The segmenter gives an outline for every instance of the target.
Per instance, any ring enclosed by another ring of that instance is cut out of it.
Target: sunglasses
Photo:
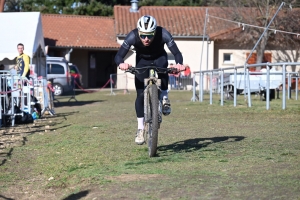
[[[140,38],[145,39],[147,37],[149,39],[151,39],[155,36],[153,35],[146,35],[142,34],[141,33]]]

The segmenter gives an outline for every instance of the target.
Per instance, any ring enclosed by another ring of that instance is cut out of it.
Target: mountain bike
[[[158,80],[157,73],[170,73],[175,74],[181,72],[174,68],[164,68],[153,66],[145,66],[147,67],[138,68],[132,67],[124,72],[129,72],[133,74],[146,72],[148,69],[149,73],[149,77],[143,80],[145,85],[144,96],[144,137],[147,133],[146,141],[148,148],[149,157],[154,157],[157,151],[158,135],[158,130],[162,121],[162,101],[160,98],[160,93],[161,79]]]

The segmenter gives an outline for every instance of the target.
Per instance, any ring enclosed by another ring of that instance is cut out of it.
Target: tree
[[[42,13],[63,14],[78,14],[82,15],[103,16],[108,16],[112,15],[112,6],[111,6],[104,4],[100,1],[93,0],[87,1],[83,1],[63,0],[25,0],[21,2],[22,11],[26,12],[31,11],[38,11]]]
[[[139,3],[140,6],[203,6],[207,5],[208,0],[140,0]]]
[[[5,4],[4,2],[4,9],[3,9],[4,11],[13,12],[19,12],[21,10],[20,7],[20,2],[22,1],[18,0],[4,0]]]
[[[25,12],[34,11],[38,11],[43,13],[70,14],[88,15],[97,16],[109,16],[113,15],[113,5],[131,5],[130,0],[68,0],[6,0],[5,7],[5,11],[13,12],[17,12],[21,11]],[[207,5],[211,0],[139,0],[139,6],[203,6]]]
[[[231,20],[241,22],[241,27],[243,23],[262,27],[266,27],[269,23],[278,9],[282,2],[283,1],[276,0],[225,0],[221,1],[217,0],[217,4],[222,4],[226,13],[231,17]],[[299,25],[291,25],[290,21],[296,21],[291,24],[299,24],[299,18],[290,18],[291,12],[290,6],[288,6],[300,1],[291,0],[287,0],[284,7],[280,10],[278,15],[277,15],[269,28],[276,29],[296,31]],[[243,31],[238,33],[239,34],[236,40],[239,44],[243,45],[246,43],[255,45],[265,30],[261,28],[257,28],[246,25],[242,27]],[[264,52],[268,43],[273,40],[276,44],[276,40],[274,40],[274,31],[266,31],[261,40],[258,44],[256,48],[257,58],[256,62],[260,64],[263,60]],[[287,44],[292,41],[285,40],[285,44]],[[282,23],[288,19],[290,23]],[[277,34],[282,36],[280,38],[284,38],[283,34]],[[282,46],[284,43],[280,43]]]
[[[284,62],[288,60],[292,62],[296,62],[299,60],[300,54],[300,34],[299,35],[293,34],[284,34],[278,33],[280,34],[275,34],[271,35],[271,41],[274,45],[279,46],[285,45],[290,47],[290,49],[287,49],[283,51],[277,52],[276,51],[277,62]],[[295,33],[300,33],[299,20],[300,20],[300,9],[292,9],[287,12],[284,16],[282,16],[278,22],[277,26],[279,30],[282,30]],[[290,66],[292,67],[292,71],[296,72],[296,66]],[[291,49],[295,50],[297,51],[291,51]]]
[[[42,13],[59,14],[77,14],[81,15],[104,16],[113,16],[113,5],[130,5],[130,2],[126,0],[68,0],[4,0],[5,2],[4,11],[11,12],[21,12],[19,11],[25,12],[38,11]]]
[[[3,12],[4,10],[5,0],[0,0],[0,12]]]

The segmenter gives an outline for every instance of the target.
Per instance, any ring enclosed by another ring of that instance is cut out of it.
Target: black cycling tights
[[[149,77],[149,70],[139,70],[140,74],[136,74],[135,77],[135,85],[137,93],[137,95],[135,103],[136,114],[138,118],[140,118],[144,117],[144,79]],[[163,67],[167,68],[168,66],[167,54],[165,54],[160,57],[154,60],[146,60],[142,58],[137,57],[136,62],[136,68],[139,68],[155,64],[154,65],[159,67]],[[163,74],[159,73],[157,78],[161,79],[161,90],[167,90],[168,88],[168,74]]]

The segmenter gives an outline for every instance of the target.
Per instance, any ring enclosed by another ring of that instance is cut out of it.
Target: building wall
[[[70,56],[70,62],[77,66],[82,75],[82,79],[83,85],[84,88],[88,86],[88,50],[80,49],[74,49]]]
[[[202,47],[202,41],[182,39],[175,39],[175,41],[177,45],[183,56],[183,60],[184,64],[188,64],[190,66],[191,70],[192,73],[200,70],[200,66]],[[214,42],[208,42],[211,44],[208,44],[208,49],[207,47],[207,42],[204,42],[202,58],[201,67],[202,70],[213,69],[214,63],[213,57],[214,53]],[[136,54],[132,51],[130,51],[125,58],[125,62],[131,64],[135,67],[135,58]],[[128,82],[127,85],[128,89],[135,89],[134,84],[134,76],[131,74],[127,73],[127,77]],[[169,50],[165,44],[165,49],[169,56],[169,64],[174,62],[174,58]],[[117,85],[117,88],[121,89],[123,87],[124,83],[120,81]],[[118,76],[124,76],[122,71],[118,69],[118,74],[121,74]],[[118,43],[122,45],[123,40],[118,38]],[[208,65],[207,62],[207,56],[208,55]],[[207,54],[207,50],[208,50],[208,54]]]
[[[226,43],[215,43],[215,49],[214,53],[215,55],[214,62],[215,60],[214,69],[221,68],[226,68],[236,66],[243,66],[246,60],[248,55],[253,47],[240,47],[237,45],[226,45]],[[300,62],[300,51],[294,50],[288,50],[280,49],[274,50],[268,49],[264,52],[267,54],[271,54],[271,61],[272,63],[283,62]],[[287,66],[286,70],[292,72],[297,72],[300,70],[300,66]],[[231,62],[225,61],[224,60],[224,54],[231,54]],[[282,70],[282,67],[276,67],[276,70]],[[257,71],[261,69],[257,68]]]
[[[79,49],[73,48],[73,50],[70,55],[70,63],[71,63],[77,66],[82,75],[83,88],[99,88],[105,84],[109,79],[109,75],[111,71],[115,71],[115,69],[108,70],[107,68],[109,67],[113,67],[111,60],[113,61],[113,58],[117,51],[113,50],[109,51],[105,51],[89,49]],[[64,57],[68,53],[70,49],[60,49],[53,51],[51,49],[51,54],[55,56]],[[97,71],[94,71],[90,69],[90,54],[92,54],[97,55],[96,60],[97,60],[96,65]]]

